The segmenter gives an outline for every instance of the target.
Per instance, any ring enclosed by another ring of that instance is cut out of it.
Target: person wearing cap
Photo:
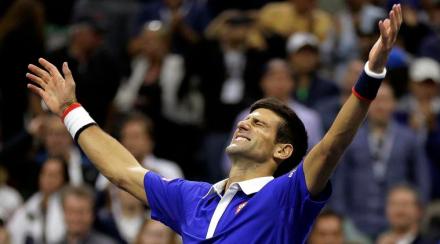
[[[432,58],[424,57],[413,59],[409,68],[410,92],[402,98],[398,106],[397,118],[402,122],[407,124],[419,133],[421,141],[426,144],[424,145],[431,163],[431,177],[433,181],[432,197],[440,197],[440,153],[438,149],[440,148],[440,64]]]
[[[386,73],[385,65],[390,51],[396,40],[402,19],[400,5],[394,5],[388,18],[378,23],[382,33],[371,50],[369,60],[353,89],[353,93],[344,105],[334,123],[322,140],[307,154],[307,135],[304,125],[295,113],[283,103],[274,98],[261,99],[253,104],[250,114],[238,124],[234,136],[226,150],[232,161],[232,167],[228,178],[215,184],[180,179],[170,180],[142,167],[130,153],[117,141],[100,129],[85,109],[76,101],[74,80],[67,63],[63,63],[62,74],[53,64],[42,58],[38,59],[43,68],[31,64],[27,67],[31,71],[25,76],[36,84],[28,84],[29,89],[42,97],[51,110],[62,118],[72,136],[99,170],[113,183],[129,192],[149,205],[152,210],[152,218],[162,222],[181,235],[184,243],[305,243],[315,219],[328,200],[331,193],[330,177],[337,166],[340,158],[361,125]],[[276,178],[272,176],[282,162],[290,162],[292,170],[288,173]]]
[[[320,77],[318,73],[320,57],[320,51],[318,38],[313,34],[305,32],[292,34],[288,39],[286,48],[288,54],[287,58],[293,72],[296,88],[294,96],[298,102],[302,103],[307,106],[312,108],[316,108],[315,105],[320,101],[331,97],[338,96],[339,90],[335,83]]]

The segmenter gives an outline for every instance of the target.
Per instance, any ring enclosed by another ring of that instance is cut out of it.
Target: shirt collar
[[[272,176],[267,176],[265,177],[260,177],[243,181],[239,182],[235,182],[230,185],[230,188],[236,185],[240,188],[238,189],[242,191],[247,195],[253,194],[259,191],[268,183],[275,178]],[[222,197],[222,193],[225,187],[228,180],[229,179],[225,179],[219,182],[218,182],[213,185],[205,196],[205,197],[215,192],[216,193],[221,197]]]

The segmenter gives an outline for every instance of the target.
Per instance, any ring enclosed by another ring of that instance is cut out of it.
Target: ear
[[[281,161],[285,160],[291,156],[293,152],[293,146],[290,144],[285,144],[279,143],[275,145],[274,158]]]

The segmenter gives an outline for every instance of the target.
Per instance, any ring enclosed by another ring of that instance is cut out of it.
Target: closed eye
[[[255,125],[263,127],[267,127],[267,124],[260,120],[256,119],[254,119],[254,121]]]

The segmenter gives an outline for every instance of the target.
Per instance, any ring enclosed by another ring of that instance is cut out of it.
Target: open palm
[[[41,97],[52,112],[61,116],[64,110],[72,103],[76,102],[75,91],[75,83],[73,79],[72,74],[66,62],[63,65],[62,69],[64,77],[61,74],[57,68],[53,64],[42,58],[37,61],[45,68],[43,69],[31,63],[28,67],[32,73],[27,73],[26,77],[37,84],[28,84],[29,89]]]
[[[372,48],[369,54],[369,59],[370,69],[379,73],[381,72],[386,63],[388,55],[397,39],[398,32],[400,28],[403,19],[402,16],[402,12],[400,4],[395,4],[389,14],[389,18],[379,22],[380,36]]]

